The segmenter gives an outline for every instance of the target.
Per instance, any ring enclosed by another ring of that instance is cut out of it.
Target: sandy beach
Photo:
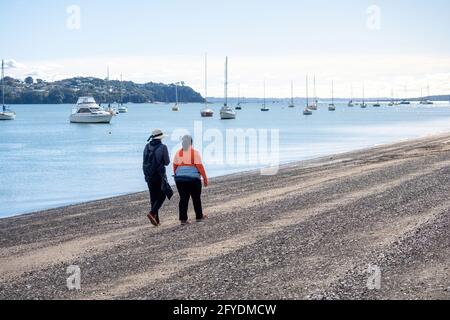
[[[204,208],[211,218],[206,222],[183,227],[177,221],[178,195],[164,206],[161,217],[163,225],[160,229],[152,227],[146,217],[148,206],[148,193],[139,193],[0,220],[0,299],[450,299],[450,133],[293,164],[282,168],[277,176],[265,176],[252,172],[213,179],[210,187],[204,190]],[[66,268],[75,264],[81,269],[81,290],[68,290]],[[369,265],[376,266],[381,270],[381,288],[372,290],[367,287]]]

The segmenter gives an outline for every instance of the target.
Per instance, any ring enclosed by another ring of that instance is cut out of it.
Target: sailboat
[[[423,97],[423,93],[422,93],[421,94],[422,100],[421,98],[420,104],[425,105],[431,105],[435,104],[431,101],[432,100],[426,99]],[[428,83],[427,89],[428,95],[428,99],[430,96],[430,87]],[[421,93],[422,91],[422,90],[421,88]]]
[[[360,106],[362,108],[367,108],[367,104],[365,102],[365,85],[363,82],[363,93],[362,102]]]
[[[118,110],[117,112],[113,107],[111,103],[111,94],[113,90],[110,83],[110,70],[108,65],[107,70],[107,77],[106,82],[107,80],[107,85],[108,97],[107,95],[108,103],[108,108],[105,110],[108,112],[112,115],[115,116],[118,114]]]
[[[224,100],[225,98],[224,104],[220,111],[220,116],[222,120],[228,120],[235,119],[236,117],[236,113],[233,109],[232,107],[228,106],[228,57],[226,57],[225,66],[225,73],[224,94]]]
[[[314,99],[312,104],[308,106],[308,109],[311,110],[318,110],[318,102],[316,92],[316,78],[314,75],[314,81],[313,85],[314,85],[313,89],[314,95]]]
[[[353,84],[351,87],[351,96],[350,100],[347,105],[349,107],[354,107],[353,96]]]
[[[308,116],[313,114],[311,110],[309,108],[309,95],[308,90],[309,92],[308,83],[308,76],[306,76],[306,105],[304,110],[303,111],[303,115]]]
[[[381,107],[381,105],[379,99],[379,93],[377,93],[377,99],[376,103],[373,104],[373,107]]]
[[[4,71],[4,62],[2,59],[2,72],[1,76],[2,82],[2,109],[0,112],[0,120],[15,120],[16,116],[16,113],[13,111],[7,108],[5,104],[5,90]]]
[[[409,105],[412,103],[406,99],[408,98],[406,98],[408,94],[407,93],[408,89],[407,91],[407,86],[405,86],[405,99],[401,100],[399,104],[402,105]]]
[[[336,111],[336,108],[334,102],[334,82],[332,79],[332,102],[333,103],[329,104],[328,110],[331,111]]]
[[[205,106],[201,111],[201,116],[204,117],[213,117],[214,113],[214,111],[210,108],[208,107],[207,94],[208,94],[207,87],[207,79],[208,81],[207,72],[207,56],[205,53]]]
[[[176,101],[175,105],[172,107],[172,111],[179,112],[177,111],[181,111],[180,110],[178,99],[178,83],[175,83],[175,87]]]
[[[238,94],[238,101],[237,105],[235,109],[238,110],[242,110],[241,100],[240,95],[241,94],[240,91],[240,85],[239,83]]]
[[[392,89],[391,92],[391,102],[387,105],[390,106],[394,106],[395,104],[394,93],[394,89]]]
[[[293,87],[294,87],[293,81],[291,81],[291,101],[289,107],[290,108],[295,108],[294,99],[294,95],[293,91],[294,91]]]
[[[122,75],[121,73],[120,86],[120,103],[118,107],[118,112],[121,113],[127,113],[128,111],[127,107],[123,105],[123,94],[122,85],[123,81],[122,79]]]
[[[270,111],[270,110],[266,105],[266,84],[264,80],[264,94],[263,105],[261,109],[261,111],[266,112]]]

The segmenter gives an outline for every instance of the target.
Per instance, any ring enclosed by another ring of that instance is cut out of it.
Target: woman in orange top
[[[179,215],[182,225],[188,224],[188,207],[190,198],[192,198],[197,221],[199,222],[207,218],[207,215],[203,214],[201,199],[202,187],[202,179],[205,187],[208,187],[208,179],[201,158],[200,153],[192,147],[193,141],[192,136],[187,135],[182,138],[182,149],[176,153],[173,163],[176,185],[180,196],[179,211]]]

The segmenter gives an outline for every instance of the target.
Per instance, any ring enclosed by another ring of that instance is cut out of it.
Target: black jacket
[[[147,182],[149,182],[153,177],[158,176],[163,176],[166,174],[166,170],[165,166],[169,165],[170,161],[169,154],[167,146],[163,144],[160,140],[153,140],[146,145],[143,156],[143,171]]]

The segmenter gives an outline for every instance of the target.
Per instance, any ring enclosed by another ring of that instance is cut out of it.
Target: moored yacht
[[[336,107],[334,101],[334,81],[332,81],[332,101],[330,105],[329,103],[328,110],[331,111],[336,111]]]
[[[205,53],[205,106],[201,111],[201,117],[213,117],[214,113],[214,112],[210,107],[209,109],[208,105],[207,97],[208,91],[207,92],[208,85],[207,79],[208,80],[207,74],[207,56]]]
[[[4,74],[4,62],[2,59],[2,79],[1,77],[2,83],[2,109],[0,112],[0,120],[15,120],[16,116],[16,113],[13,111],[8,109],[5,104],[5,93]]]
[[[128,112],[128,108],[127,107],[123,105],[123,95],[122,84],[123,82],[122,75],[121,73],[120,84],[120,103],[118,107],[118,113],[126,113]]]
[[[291,81],[291,98],[290,103],[288,107],[291,108],[295,108],[294,98],[293,89],[294,91],[293,85],[294,87],[293,81]]]
[[[310,110],[308,106],[309,106],[309,95],[308,80],[308,76],[306,76],[306,105],[303,111],[303,115],[308,116],[312,115],[313,114],[311,110]]]
[[[224,104],[220,111],[220,118],[223,120],[231,120],[236,118],[236,113],[234,109],[232,107],[228,106],[228,57],[226,57],[225,68],[225,74],[224,93],[224,97],[225,99]]]
[[[318,109],[318,102],[316,90],[316,78],[314,75],[313,86],[314,98],[313,103],[308,106],[308,109],[311,111],[317,111]]]
[[[77,103],[73,112],[70,117],[70,123],[110,123],[113,116],[111,112],[106,111],[98,105],[93,97],[80,97]]]
[[[179,110],[180,112],[180,108],[178,100],[178,83],[175,83],[175,88],[176,98],[176,102],[174,106],[172,107],[172,111],[178,112]]]
[[[120,104],[118,108],[118,112],[121,113],[127,113],[128,111],[127,107],[122,104]]]
[[[267,112],[271,110],[267,107],[266,102],[266,85],[264,80],[264,97],[263,104],[261,110],[263,112]]]

